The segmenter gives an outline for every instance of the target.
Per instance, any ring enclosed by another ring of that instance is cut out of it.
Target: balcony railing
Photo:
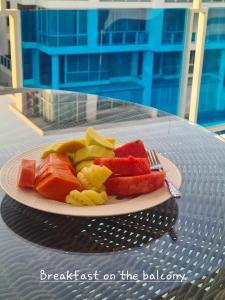
[[[4,55],[0,55],[0,64],[4,66],[6,68],[10,70],[11,70],[11,60],[8,56]]]
[[[82,46],[87,45],[87,38],[88,40],[87,34],[78,34],[80,35],[75,34],[57,35],[51,35],[47,34],[44,32],[39,32],[38,37],[38,42],[44,44],[48,46]]]
[[[67,81],[68,83],[77,82],[75,83],[83,82],[100,81],[104,80],[108,80],[110,76],[109,77],[110,71],[108,70],[103,70],[99,71],[86,71],[68,72],[67,75]]]
[[[105,33],[100,32],[98,36],[99,36],[99,40],[98,41],[99,45],[115,45],[117,44],[124,45],[133,44],[131,45],[140,44],[146,44],[148,41],[148,35],[146,32],[142,31],[118,31],[114,32],[103,32]]]
[[[223,34],[210,34],[206,35],[206,42],[215,42],[219,43],[220,42],[224,42],[225,40],[225,33]]]
[[[159,72],[158,72],[154,74],[154,78],[175,78],[179,77],[180,71],[180,65],[170,65],[166,66],[164,65]]]
[[[162,44],[179,44],[183,42],[183,40],[184,32],[182,31],[166,31],[168,32],[163,32],[162,37]]]

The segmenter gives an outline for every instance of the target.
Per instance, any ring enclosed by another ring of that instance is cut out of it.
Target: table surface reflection
[[[165,203],[152,209],[128,215],[102,218],[83,218],[54,215],[38,211],[18,203],[5,194],[0,189],[1,205],[0,232],[1,236],[0,250],[0,295],[5,299],[136,299],[215,299],[224,299],[224,251],[225,237],[224,233],[225,195],[224,181],[225,177],[225,144],[212,133],[199,126],[193,125],[184,120],[155,109],[113,99],[77,93],[42,90],[26,90],[13,96],[5,95],[0,96],[0,116],[1,120],[0,133],[1,144],[0,153],[0,164],[17,154],[33,147],[82,136],[87,126],[93,126],[106,135],[116,137],[120,143],[141,138],[147,147],[155,149],[174,162],[182,172],[182,198],[178,200],[171,199]],[[40,282],[40,270],[50,274],[63,274],[77,270],[83,274],[99,271],[99,280],[54,281]],[[130,280],[121,280],[121,271],[137,274],[139,281]],[[163,280],[169,274],[185,274],[185,281],[175,280]],[[116,280],[103,281],[104,274],[116,274]],[[143,272],[152,276],[150,280],[143,280]]]

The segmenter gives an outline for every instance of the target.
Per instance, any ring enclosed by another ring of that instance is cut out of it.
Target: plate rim
[[[75,206],[72,206],[66,203],[57,201],[55,200],[47,199],[43,197],[33,190],[27,191],[26,192],[36,193],[40,196],[42,200],[50,202],[50,208],[54,202],[61,205],[67,205],[71,208],[71,212],[64,212],[59,209],[56,211],[49,210],[42,206],[37,207],[31,203],[25,203],[19,199],[15,197],[14,193],[7,190],[4,185],[3,180],[4,171],[6,171],[8,166],[17,159],[22,159],[22,157],[35,151],[39,151],[43,150],[44,146],[39,146],[33,147],[28,150],[22,152],[15,155],[6,161],[2,166],[0,170],[0,185],[3,191],[8,195],[14,200],[19,203],[30,208],[49,213],[67,216],[82,217],[105,217],[125,215],[142,211],[155,207],[169,200],[171,197],[166,186],[163,187],[153,192],[141,195],[135,198],[137,200],[143,196],[149,195],[149,194],[153,195],[163,190],[167,195],[166,199],[161,200],[155,205],[147,207],[138,207],[135,209],[127,211],[117,211],[117,213],[110,213],[110,206],[119,206],[115,203],[108,204],[109,212],[99,213],[96,214],[91,212],[90,208],[97,208],[104,207],[104,205],[98,206],[91,206],[93,207],[87,206],[79,207],[80,209],[84,209],[86,210],[84,214],[73,212],[74,209],[79,208]],[[157,152],[160,157],[169,162],[169,163],[177,174],[177,179],[178,183],[175,187],[180,188],[182,181],[182,176],[181,172],[174,162],[167,158],[163,155]],[[131,201],[133,200],[125,197],[124,201]],[[20,192],[24,191],[20,189]],[[120,199],[116,201],[121,201]]]

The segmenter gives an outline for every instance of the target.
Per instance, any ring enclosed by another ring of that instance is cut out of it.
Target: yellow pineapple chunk
[[[86,137],[87,145],[97,145],[110,149],[114,149],[115,144],[110,142],[110,141],[98,132],[93,129],[94,128],[89,127],[86,131]]]
[[[73,161],[76,164],[82,161],[87,160],[92,160],[96,158],[107,157],[114,157],[115,155],[113,151],[100,146],[95,145],[91,145],[91,146],[84,147],[78,150],[73,154],[72,153]]]
[[[93,164],[92,166],[83,168],[77,175],[77,177],[83,188],[87,190],[103,191],[105,189],[103,183],[111,176],[112,172],[111,170],[104,166],[100,166],[96,165]]]
[[[75,191],[71,191],[69,195],[66,198],[66,203],[76,206],[91,206],[100,205],[105,204],[108,198],[106,192],[103,192],[105,191],[99,193],[95,191],[91,190],[85,190],[81,192],[74,190]]]
[[[84,167],[89,167],[93,164],[93,160],[86,160],[88,161],[83,161],[77,164],[75,170],[76,168],[76,173],[80,172]]]

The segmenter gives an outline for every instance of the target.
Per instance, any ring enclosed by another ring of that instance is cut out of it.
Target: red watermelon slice
[[[136,175],[140,175],[148,173],[150,173],[150,164],[148,159],[146,158],[139,158],[131,156],[127,157],[123,157],[109,158],[96,158],[94,162],[96,165],[105,166],[110,169],[113,173],[115,175],[131,176]]]
[[[125,197],[147,193],[153,192],[164,185],[165,177],[165,172],[161,171],[155,171],[148,174],[128,177],[129,176],[121,177],[111,177],[107,180],[105,184],[107,192],[110,195],[114,195],[120,197]]]
[[[114,152],[116,157],[127,157],[131,155],[135,157],[143,158],[147,158],[147,154],[143,143],[141,140],[135,140],[137,141],[130,142],[122,146],[115,149]]]

